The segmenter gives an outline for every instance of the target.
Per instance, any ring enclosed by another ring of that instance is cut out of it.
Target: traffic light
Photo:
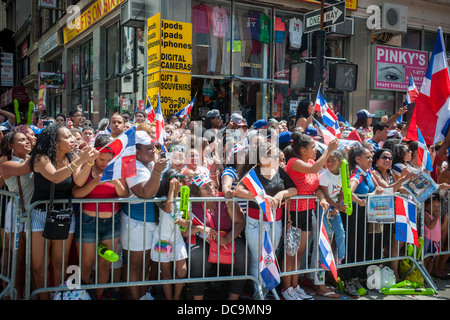
[[[345,63],[337,62],[339,63],[329,64],[329,71],[328,88],[337,90],[342,91],[355,91],[356,89],[357,78],[358,70],[358,65],[350,63]]]
[[[289,82],[289,87],[292,89],[297,89],[310,88],[314,87],[314,64],[307,62],[300,62],[298,63],[294,63],[290,65]]]

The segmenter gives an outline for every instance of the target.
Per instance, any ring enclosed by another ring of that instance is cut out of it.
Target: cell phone
[[[167,158],[166,157],[166,156],[165,152],[161,152],[160,154],[160,158],[163,159]]]

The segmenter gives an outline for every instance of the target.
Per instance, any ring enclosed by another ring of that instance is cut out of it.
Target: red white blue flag
[[[253,167],[242,179],[242,181],[246,187],[251,193],[254,197],[264,214],[268,222],[273,222],[273,219],[270,205],[264,189],[261,184],[255,172]]]
[[[316,100],[314,110],[320,112],[322,117],[323,122],[327,129],[329,131],[336,137],[340,136],[340,130],[339,125],[338,118],[334,113],[328,106],[326,101],[319,91]]]
[[[409,81],[406,98],[406,104],[409,105],[415,102],[419,94],[419,92],[415,85],[413,78],[413,77],[411,74]]]
[[[434,47],[420,91],[416,101],[414,112],[411,119],[410,124],[406,138],[413,141],[417,141],[417,135],[416,126],[419,127],[427,145],[434,145],[444,140],[443,129],[450,118],[450,79],[442,29],[438,28]]]
[[[319,237],[319,245],[322,259],[321,264],[324,269],[331,271],[332,274],[336,281],[337,283],[337,270],[335,261],[326,229],[322,218]]]
[[[418,235],[416,223],[416,205],[400,197],[396,197],[395,201],[396,209],[396,216],[395,237],[397,241],[405,242],[413,244],[419,247]]]
[[[135,137],[136,133],[136,126],[132,126],[107,145],[104,148],[112,149],[113,158],[104,171],[101,178],[101,182],[109,181],[119,179],[136,176],[136,141]]]
[[[165,152],[165,149],[164,144],[167,134],[165,130],[164,123],[164,118],[162,114],[160,98],[159,92],[158,94],[158,100],[155,118],[156,130],[156,139],[159,143],[161,146],[163,151]]]
[[[151,123],[153,123],[154,120],[156,115],[149,98],[147,96],[147,102],[145,110],[147,116],[147,120]]]
[[[194,96],[194,97],[190,103],[185,107],[176,113],[174,114],[177,116],[182,118],[183,120],[186,116],[190,115],[191,112],[195,102],[196,96]]]
[[[418,127],[417,126],[418,142],[418,147],[417,151],[418,155],[418,165],[419,165],[424,169],[429,171],[433,171],[433,165],[431,160],[431,156],[428,150],[427,146],[423,137]]]
[[[321,131],[323,135],[324,140],[324,144],[327,145],[334,139],[337,137],[334,135],[326,128],[315,119],[314,120],[315,122]]]
[[[280,282],[280,278],[273,248],[271,243],[269,237],[267,230],[265,228],[264,239],[261,254],[259,266],[261,276],[268,290],[274,290]]]

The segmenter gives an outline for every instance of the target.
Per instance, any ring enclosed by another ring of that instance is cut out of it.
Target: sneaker
[[[154,298],[151,294],[150,292],[147,292],[145,295],[140,298],[140,300],[154,300]]]
[[[349,281],[345,281],[345,284],[344,293],[353,298],[358,298],[360,297],[355,287],[353,280],[347,280]]]
[[[352,279],[353,282],[356,290],[360,296],[364,295],[368,292],[366,290],[361,283],[359,279],[360,278],[356,278]]]
[[[298,285],[294,290],[297,295],[300,299],[301,300],[314,300],[314,297],[310,295],[306,294],[306,292]]]
[[[282,290],[281,293],[284,299],[287,300],[301,300],[297,295],[293,288],[291,287],[290,287],[286,290]]]

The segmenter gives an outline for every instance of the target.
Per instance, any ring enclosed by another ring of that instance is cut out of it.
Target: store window
[[[93,103],[92,99],[93,93],[92,86],[93,66],[92,62],[93,46],[93,41],[90,39],[79,47],[74,49],[72,53],[72,103],[69,109],[70,110],[81,104],[82,110],[86,117],[91,117],[93,110]]]

